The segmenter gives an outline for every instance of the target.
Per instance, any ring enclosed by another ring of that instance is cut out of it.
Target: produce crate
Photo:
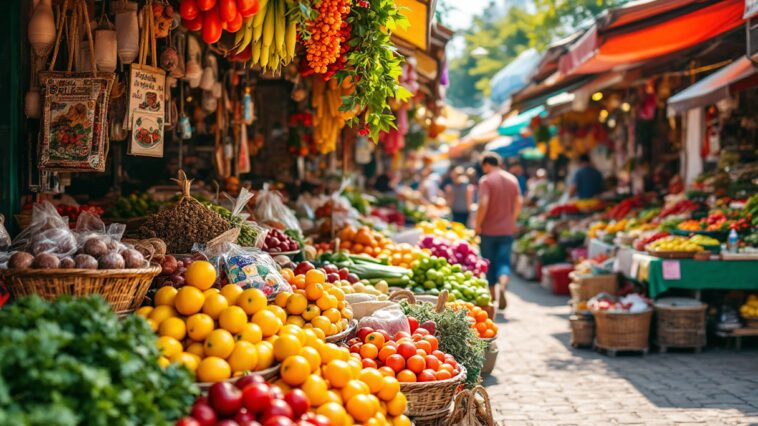
[[[599,349],[605,350],[612,354],[618,351],[641,351],[646,354],[649,347],[649,342],[650,326],[653,312],[652,308],[640,313],[617,312],[613,312],[594,310],[592,311],[595,321],[595,341],[594,346]]]
[[[543,276],[548,278],[550,283],[549,288],[554,294],[561,295],[569,295],[569,286],[570,280],[569,275],[574,269],[573,264],[564,263],[547,266],[543,268]]]
[[[569,288],[573,298],[580,300],[588,300],[600,293],[604,292],[612,295],[616,295],[618,283],[618,278],[616,274],[589,275],[577,274],[572,271],[569,275],[575,286]]]
[[[569,319],[571,328],[571,345],[574,347],[589,347],[593,345],[595,334],[595,325],[592,317],[583,315],[571,315]]]
[[[460,373],[450,379],[428,382],[404,382],[400,384],[400,390],[405,394],[407,401],[407,409],[406,413],[416,426],[427,425],[445,425],[452,411],[452,403],[456,392],[463,387],[466,376],[466,367],[460,366]]]
[[[699,352],[706,344],[705,316],[707,305],[693,299],[667,298],[655,302],[656,326],[655,342],[662,352],[666,352],[668,348],[692,348]]]

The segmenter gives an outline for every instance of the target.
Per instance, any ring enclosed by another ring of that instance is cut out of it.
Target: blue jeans
[[[465,225],[467,225],[468,224],[469,212],[457,212],[453,211],[452,214],[452,220],[455,222],[461,223]]]
[[[480,248],[482,256],[490,261],[489,267],[486,276],[490,287],[497,284],[500,276],[510,276],[510,265],[511,251],[513,240],[513,236],[494,236],[480,235]]]

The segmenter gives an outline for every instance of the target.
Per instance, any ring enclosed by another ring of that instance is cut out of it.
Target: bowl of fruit
[[[687,238],[679,236],[669,236],[655,241],[647,245],[645,248],[650,255],[662,258],[673,259],[685,259],[694,257],[696,253],[704,251],[703,247]]]

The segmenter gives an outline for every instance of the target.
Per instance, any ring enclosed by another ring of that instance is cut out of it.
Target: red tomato
[[[385,365],[393,369],[396,373],[402,371],[405,367],[405,359],[401,355],[397,354],[389,355],[385,361]]]
[[[244,18],[255,15],[258,11],[260,5],[258,0],[237,0],[237,8],[240,12]]]
[[[406,363],[409,370],[410,370],[417,374],[421,373],[426,367],[426,363],[424,358],[419,355],[414,355],[408,359]]]
[[[419,324],[418,320],[414,317],[410,316],[407,317],[409,324],[411,333],[415,332],[418,328]]]
[[[230,21],[227,22],[227,28],[226,30],[231,33],[235,33],[240,30],[241,27],[243,23],[243,18],[239,11],[236,11],[236,14],[234,19]]]
[[[425,340],[418,340],[420,341],[416,341],[416,348],[424,351],[426,355],[431,354],[432,352],[432,348],[431,343]]]
[[[236,0],[218,0],[217,5],[218,5],[219,15],[222,21],[228,22],[234,20],[237,14],[237,5]]]
[[[402,338],[409,338],[410,336],[410,334],[406,332],[402,331],[396,332],[394,340],[398,341],[399,340]]]
[[[200,11],[207,11],[213,8],[216,4],[216,0],[198,0],[197,3],[198,7]]]
[[[186,20],[192,20],[196,19],[200,11],[196,0],[182,0],[179,7],[181,17]]]
[[[190,20],[182,19],[182,23],[184,27],[191,31],[199,31],[202,29],[203,25],[203,17],[199,15],[198,17],[192,20]]]
[[[203,16],[202,37],[205,42],[209,44],[216,43],[220,38],[222,34],[221,20],[219,18],[218,14],[215,9],[205,12]]]
[[[435,350],[431,353],[441,362],[444,362],[445,360],[445,353],[439,350]]]
[[[372,359],[368,358],[364,358],[363,360],[362,358],[362,367],[365,368],[372,368],[376,369],[378,367],[376,362]]]
[[[435,372],[430,369],[426,369],[419,373],[418,376],[418,381],[421,382],[426,382],[435,381],[436,377]]]
[[[425,358],[427,368],[430,369],[434,371],[438,370],[441,364],[441,362],[433,355],[427,355]]]
[[[437,350],[439,344],[437,338],[433,336],[429,335],[425,336],[424,336],[423,340],[427,342],[431,345],[431,349],[430,353]]]
[[[416,347],[413,343],[407,342],[403,342],[398,345],[397,349],[397,353],[401,356],[406,359],[416,354]]]
[[[415,330],[414,334],[418,334],[422,336],[425,336],[430,334],[428,330],[424,328],[420,327],[419,328]]]
[[[351,353],[360,353],[360,351],[362,344],[360,343],[351,345],[349,349]]]

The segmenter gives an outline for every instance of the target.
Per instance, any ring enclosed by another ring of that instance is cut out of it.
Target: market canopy
[[[679,114],[691,109],[713,104],[732,95],[736,90],[758,84],[758,70],[749,59],[743,56],[733,62],[727,66],[712,74],[673,96],[668,101],[668,107],[669,115]]]
[[[498,137],[498,129],[502,121],[502,115],[495,113],[475,125],[464,138],[462,138],[458,144],[451,145],[449,149],[449,157],[457,157],[463,154],[469,149],[474,146],[490,142]]]
[[[547,112],[544,106],[540,105],[540,106],[527,110],[515,116],[510,117],[503,122],[502,126],[499,127],[498,132],[500,135],[507,136],[514,136],[519,135],[522,129],[529,126],[530,123],[533,118],[539,116],[543,118],[547,116]]]
[[[529,82],[529,77],[534,71],[542,56],[534,49],[530,48],[521,53],[519,56],[494,75],[490,83],[491,97],[493,103],[499,105],[506,101],[513,93],[522,88]]]
[[[517,156],[524,150],[537,147],[534,138],[530,136],[531,137],[520,137],[516,138],[504,137],[499,138],[486,146],[487,151],[495,152],[503,158],[508,158]]]
[[[703,0],[659,0],[646,2],[634,2],[627,6],[616,8],[600,16],[595,23],[569,50],[560,60],[559,67],[562,74],[591,74],[631,67],[641,62],[692,47],[733,29],[743,24],[744,0],[725,0],[716,2]]]

